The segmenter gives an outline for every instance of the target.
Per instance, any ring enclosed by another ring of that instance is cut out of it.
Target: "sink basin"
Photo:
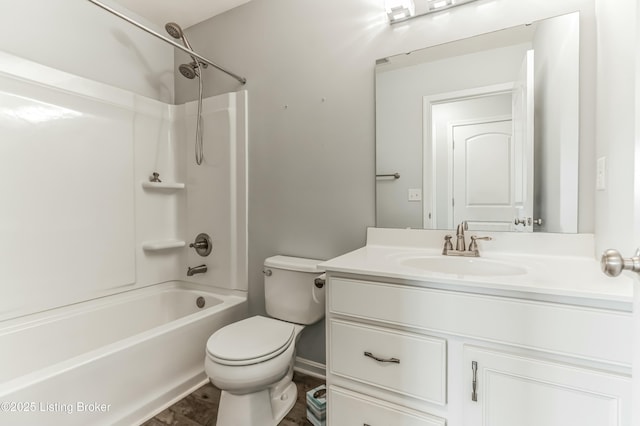
[[[440,256],[423,256],[404,259],[399,262],[402,266],[421,269],[427,271],[446,274],[472,276],[509,276],[526,274],[528,270],[515,264],[504,262],[479,258],[452,257]]]

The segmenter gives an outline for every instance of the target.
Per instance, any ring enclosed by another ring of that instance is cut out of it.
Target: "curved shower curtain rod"
[[[183,46],[167,38],[155,31],[145,26],[108,6],[96,0],[87,0],[95,5],[130,23],[148,33],[183,51],[184,52],[217,69],[229,75],[237,80],[243,85],[247,82],[246,78],[237,75],[212,62],[194,51]]]

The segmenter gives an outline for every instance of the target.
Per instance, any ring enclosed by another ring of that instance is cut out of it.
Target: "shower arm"
[[[210,65],[234,78],[244,85],[247,81],[245,78],[233,73],[214,63],[192,50],[185,47],[180,44],[169,39],[157,32],[130,18],[114,9],[96,0],[87,0],[95,5],[130,23],[148,33],[183,51],[191,56],[196,58],[204,63]]]

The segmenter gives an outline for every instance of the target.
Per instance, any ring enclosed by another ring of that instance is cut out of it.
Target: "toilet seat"
[[[295,335],[295,328],[293,324],[261,316],[255,316],[226,326],[215,332],[207,341],[207,356],[218,364],[233,366],[239,366],[255,364],[269,360],[283,353],[293,342]]]

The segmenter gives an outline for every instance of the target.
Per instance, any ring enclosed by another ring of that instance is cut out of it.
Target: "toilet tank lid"
[[[278,255],[265,259],[264,266],[279,269],[303,272],[318,273],[324,272],[324,268],[320,268],[318,265],[325,261],[320,260]]]

